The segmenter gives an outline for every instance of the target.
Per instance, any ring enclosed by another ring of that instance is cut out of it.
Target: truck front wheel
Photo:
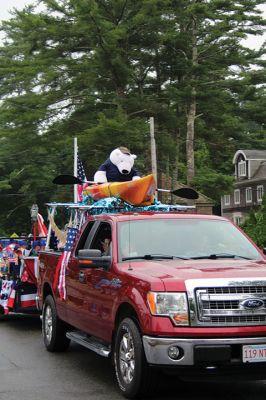
[[[56,306],[53,297],[50,295],[48,295],[45,300],[43,307],[42,314],[42,330],[44,342],[47,350],[51,352],[62,351],[66,350],[70,344],[70,340],[66,336],[66,326],[63,321],[60,320],[57,316],[56,310]]]
[[[151,390],[155,383],[154,377],[155,371],[147,365],[143,348],[141,335],[135,322],[130,318],[125,318],[120,322],[116,335],[114,353],[114,360],[116,376],[120,389],[126,398],[133,399],[141,395],[151,393]]]

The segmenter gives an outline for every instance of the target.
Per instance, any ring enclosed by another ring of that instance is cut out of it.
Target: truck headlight
[[[147,299],[151,314],[157,316],[169,316],[175,325],[189,325],[188,306],[187,298],[186,293],[176,293],[154,292],[148,292]]]

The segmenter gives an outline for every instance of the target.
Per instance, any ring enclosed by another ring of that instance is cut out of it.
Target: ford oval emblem
[[[240,305],[247,309],[256,309],[260,308],[264,306],[264,301],[260,299],[256,298],[249,298],[251,299],[247,299],[240,303]]]

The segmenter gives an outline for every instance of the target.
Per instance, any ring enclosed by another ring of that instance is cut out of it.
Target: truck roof
[[[122,213],[109,214],[104,214],[94,215],[94,218],[100,219],[107,218],[117,222],[121,221],[138,220],[143,220],[148,218],[151,219],[162,219],[160,218],[167,219],[199,219],[218,220],[229,221],[226,218],[214,215],[200,214],[187,213],[183,213],[177,212],[179,213],[168,212],[170,213],[162,212],[124,212]]]

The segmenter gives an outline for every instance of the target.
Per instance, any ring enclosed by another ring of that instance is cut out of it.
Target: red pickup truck
[[[134,398],[148,391],[155,384],[154,376],[161,370],[180,375],[205,374],[247,374],[257,379],[266,377],[266,257],[235,225],[223,217],[181,213],[139,212],[88,216],[76,239],[65,268],[65,298],[60,298],[56,282],[56,273],[61,253],[49,250],[40,254],[40,275],[38,285],[38,306],[42,313],[42,326],[44,343],[48,351],[66,350],[71,340],[83,345],[101,355],[113,358],[117,380],[122,393],[129,398]],[[102,254],[102,242],[107,238],[111,239],[109,254]]]

